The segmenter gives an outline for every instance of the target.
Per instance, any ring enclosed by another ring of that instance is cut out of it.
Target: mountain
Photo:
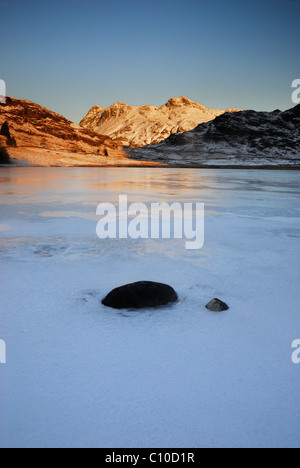
[[[25,160],[28,155],[36,155],[34,161],[43,165],[42,160],[47,154],[50,165],[67,165],[72,164],[72,160],[82,162],[88,161],[88,165],[95,165],[101,156],[105,157],[119,155],[122,153],[122,146],[108,137],[73,123],[60,115],[30,101],[7,97],[5,103],[0,103],[0,146],[5,147],[13,158],[21,158],[23,151]],[[95,155],[91,159],[80,156],[76,156],[76,152],[80,155]],[[68,162],[64,164],[63,157],[63,153],[69,153],[66,157]],[[30,149],[27,154],[25,148]]]
[[[111,137],[115,141],[125,146],[135,147],[139,147],[151,144],[156,144],[168,138],[171,134],[184,132],[195,128],[198,124],[209,121],[226,112],[235,112],[237,109],[226,110],[208,109],[203,105],[183,97],[171,99],[164,105],[159,108],[151,105],[138,107],[129,105],[125,103],[117,103],[108,108],[103,108],[99,106],[94,106],[83,119],[80,123],[81,126]]]
[[[201,124],[192,131],[181,134],[172,135],[165,141],[157,145],[152,145],[142,148],[127,151],[135,159],[156,161],[160,163],[191,167],[217,165],[252,166],[287,165],[300,168],[300,104],[293,108],[283,112],[277,110],[270,112],[243,111],[235,113],[227,113],[220,116],[208,123]]]

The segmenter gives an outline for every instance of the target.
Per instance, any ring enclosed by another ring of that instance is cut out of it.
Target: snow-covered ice
[[[299,210],[299,171],[137,169],[0,168],[0,338],[6,342],[6,364],[0,364],[0,447],[185,447],[299,447],[300,415],[300,366],[292,363],[292,341],[300,338],[299,239],[300,233]],[[128,194],[129,200],[142,202],[169,201],[204,202],[206,207],[205,244],[200,251],[185,251],[185,240],[99,240],[96,235],[96,206],[105,201],[117,203],[119,194]],[[112,310],[104,307],[100,300],[113,288],[138,279],[167,282],[178,291],[180,302],[168,307],[137,312]],[[230,305],[228,312],[215,314],[206,310],[205,306],[212,297],[218,297]]]

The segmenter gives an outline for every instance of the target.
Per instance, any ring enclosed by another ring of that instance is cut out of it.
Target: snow
[[[81,126],[94,130],[102,135],[106,135],[126,146],[133,146],[137,147],[161,142],[178,131],[182,132],[191,130],[201,123],[207,122],[226,112],[225,110],[215,109],[209,109],[201,104],[190,100],[182,96],[181,98],[171,98],[168,102],[159,108],[153,105],[131,106],[125,103],[117,103],[108,108],[104,109],[98,106],[92,107],[88,113],[81,121]],[[239,109],[228,109],[227,112],[235,112]]]
[[[300,339],[299,288],[299,171],[141,169],[9,168],[0,172],[0,306],[0,338],[6,342],[7,363],[0,366],[0,447],[168,447],[299,447],[300,413],[299,400],[300,366],[292,363],[292,341]],[[185,251],[185,240],[99,240],[96,236],[96,206],[108,200],[117,204],[119,193],[128,195],[130,201],[152,202],[159,201],[204,202],[206,206],[205,245],[200,251]],[[154,280],[168,283],[179,293],[180,300],[177,304],[156,310],[138,312],[113,310],[103,307],[100,301],[112,288],[136,280]],[[205,304],[214,297],[219,297],[231,307],[227,312],[216,314],[205,310]]]
[[[146,161],[155,161],[169,165],[193,168],[220,166],[225,167],[241,168],[245,167],[268,168],[275,166],[299,168],[300,149],[299,119],[300,105],[283,112],[264,112],[246,111],[226,113],[209,122],[201,124],[193,130],[180,134],[173,134],[166,140],[158,144],[153,144],[140,148],[126,150],[131,158]]]
[[[299,153],[292,153],[273,148],[267,151],[261,152],[252,150],[246,145],[240,145],[235,148],[231,145],[222,142],[218,143],[213,142],[204,146],[199,143],[191,141],[182,147],[178,146],[167,147],[165,142],[155,145],[150,145],[142,148],[126,150],[128,154],[133,160],[158,162],[164,164],[172,166],[188,168],[223,167],[232,167],[240,168],[243,166],[250,168],[268,168],[282,166],[299,169]],[[191,139],[192,133],[188,132],[185,134],[186,140]]]

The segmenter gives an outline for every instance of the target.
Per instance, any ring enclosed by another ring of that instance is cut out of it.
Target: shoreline
[[[293,170],[300,171],[300,163],[295,165],[287,164],[260,164],[262,165],[241,164],[169,164],[162,162],[139,160],[128,157],[128,153],[124,150],[110,150],[108,156],[86,153],[71,153],[66,151],[45,149],[34,147],[9,147],[8,151],[12,160],[12,164],[8,165],[0,165],[0,167],[51,167],[106,168],[135,168],[146,167],[157,168],[180,169],[222,169],[239,170],[243,169],[248,170],[285,170],[289,171]]]
[[[127,153],[121,149],[108,149],[108,155],[106,156],[93,153],[88,153],[70,152],[59,149],[51,149],[35,147],[22,147],[9,147],[7,150],[12,161],[12,164],[6,167],[151,167],[155,166],[160,167],[165,167],[165,165],[154,162],[142,161],[135,160],[128,158]]]

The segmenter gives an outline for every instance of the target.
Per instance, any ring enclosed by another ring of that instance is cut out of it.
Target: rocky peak
[[[176,98],[171,98],[165,105],[166,107],[171,108],[180,108],[184,107],[191,108],[195,108],[200,109],[207,112],[207,108],[203,105],[189,99],[183,96],[180,97]]]
[[[176,98],[172,98],[165,104],[159,108],[153,105],[131,106],[125,103],[119,102],[108,108],[104,109],[98,106],[94,106],[83,119],[80,123],[81,126],[108,136],[119,143],[125,146],[136,147],[159,143],[175,133],[181,133],[195,128],[198,124],[212,120],[219,115],[224,113],[225,111],[217,109],[208,109],[203,105],[182,96]]]

